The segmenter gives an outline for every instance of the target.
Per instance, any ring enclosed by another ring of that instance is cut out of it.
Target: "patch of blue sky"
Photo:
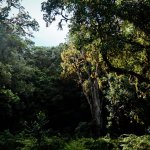
[[[67,35],[68,31],[68,29],[67,25],[65,25],[63,26],[63,30],[58,30],[58,19],[59,21],[58,17],[57,20],[48,27],[46,27],[46,24],[44,20],[43,19],[43,13],[41,11],[41,3],[45,0],[22,0],[21,4],[24,6],[26,11],[28,11],[31,17],[36,19],[36,20],[39,24],[40,27],[38,32],[33,32],[34,38],[31,38],[32,41],[36,43],[34,44],[37,46],[44,46],[48,47],[49,46],[56,46],[60,44],[60,43],[64,43],[66,40]]]

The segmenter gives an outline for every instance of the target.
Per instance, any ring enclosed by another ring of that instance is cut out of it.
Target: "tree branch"
[[[102,54],[103,59],[107,65],[109,67],[110,71],[115,72],[119,74],[131,75],[134,76],[139,79],[139,81],[143,82],[150,83],[150,79],[147,78],[139,74],[134,72],[135,71],[129,71],[123,68],[118,68],[113,66],[109,61],[107,57],[107,54],[105,53]]]

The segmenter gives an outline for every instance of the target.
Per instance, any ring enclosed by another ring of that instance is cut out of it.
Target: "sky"
[[[22,0],[21,4],[24,6],[26,11],[28,11],[31,17],[37,19],[35,20],[39,23],[40,27],[38,32],[34,32],[34,38],[31,38],[32,41],[34,41],[36,46],[56,46],[60,44],[58,43],[62,43],[65,42],[66,36],[68,32],[68,29],[66,24],[63,28],[63,30],[58,29],[58,27],[57,20],[48,27],[46,27],[46,23],[45,22],[42,18],[43,18],[43,15],[41,11],[41,3],[45,0]]]

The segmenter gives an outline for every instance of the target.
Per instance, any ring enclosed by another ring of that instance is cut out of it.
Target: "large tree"
[[[140,0],[129,0],[131,1],[125,0],[80,0],[82,1],[74,0],[50,0],[42,3],[42,10],[45,12],[44,19],[47,23],[51,23],[55,20],[56,16],[62,16],[58,26],[62,27],[63,21],[69,22],[70,32],[73,43],[68,49],[70,50],[66,52],[65,51],[62,57],[65,65],[63,65],[65,71],[71,71],[76,73],[81,84],[84,92],[90,105],[92,115],[97,129],[98,135],[102,135],[101,133],[103,129],[103,120],[102,113],[103,101],[104,97],[99,83],[99,79],[105,75],[107,78],[108,86],[110,86],[109,81],[109,77],[107,76],[110,72],[114,72],[120,75],[126,75],[130,81],[132,77],[132,83],[134,83],[136,90],[139,95],[143,92],[140,88],[140,85],[144,83],[145,85],[146,93],[149,89],[150,77],[149,78],[150,70],[150,65],[149,34],[149,20],[148,16],[150,8],[150,2],[147,0],[142,1]],[[89,86],[88,91],[89,92],[85,92],[84,82],[86,77]],[[71,66],[73,70],[69,70],[69,66]],[[95,52],[94,57],[90,56],[94,54]],[[103,62],[100,64],[100,60]]]
[[[15,130],[15,126],[18,119],[19,119],[19,115],[20,113],[17,114],[17,118],[14,114],[16,110],[19,106],[21,110],[22,105],[23,107],[23,102],[19,101],[20,99],[20,95],[23,94],[29,94],[29,95],[33,92],[34,88],[32,84],[28,82],[33,74],[33,69],[31,66],[27,66],[24,56],[29,45],[28,40],[23,40],[28,36],[32,36],[31,30],[33,30],[37,31],[38,29],[38,23],[33,19],[31,17],[25,10],[23,6],[21,4],[19,0],[1,0],[0,3],[0,37],[1,41],[0,48],[0,95],[1,103],[0,101],[1,113],[1,130],[8,128],[13,129]]]

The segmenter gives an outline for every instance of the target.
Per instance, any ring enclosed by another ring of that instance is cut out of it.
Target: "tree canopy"
[[[68,23],[69,33],[66,43],[62,43],[54,47],[35,46],[28,36],[33,36],[31,30],[37,31],[39,26],[37,22],[27,13],[19,0],[0,0],[0,104],[0,149],[15,150],[13,149],[28,150],[60,150],[82,150],[89,149],[93,150],[100,149],[138,149],[149,149],[150,145],[150,109],[150,37],[150,21],[149,17],[150,11],[150,4],[149,0],[68,0],[48,0],[42,3],[41,7],[44,14],[43,18],[47,25],[55,21],[59,15],[60,20],[58,26],[63,29],[63,23]],[[12,15],[13,8],[16,10],[16,14]]]
[[[112,78],[115,76],[116,84],[121,84],[122,84],[122,80],[127,80],[131,87],[135,85],[133,90],[136,95],[133,99],[140,97],[145,98],[145,95],[148,99],[149,87],[150,80],[149,73],[150,75],[149,60],[150,56],[149,41],[149,19],[146,14],[150,14],[150,4],[148,0],[142,1],[127,1],[121,0],[115,1],[105,0],[95,1],[91,0],[75,1],[70,0],[64,1],[63,0],[57,1],[50,0],[42,3],[42,8],[45,13],[44,18],[46,22],[52,23],[58,15],[62,17],[59,23],[61,28],[63,21],[68,22],[69,20],[70,34],[70,38],[67,49],[62,54],[62,60],[63,74],[76,74],[78,81],[81,85],[84,93],[88,101],[94,121],[100,133],[104,130],[103,125],[103,115],[102,111],[105,106],[104,99],[108,100],[107,95],[105,96],[107,90],[111,90],[113,82]],[[143,85],[147,90],[143,91],[140,89]],[[111,95],[109,100],[113,102],[113,95]],[[117,83],[117,77],[121,82]],[[144,96],[140,94],[145,92]]]

